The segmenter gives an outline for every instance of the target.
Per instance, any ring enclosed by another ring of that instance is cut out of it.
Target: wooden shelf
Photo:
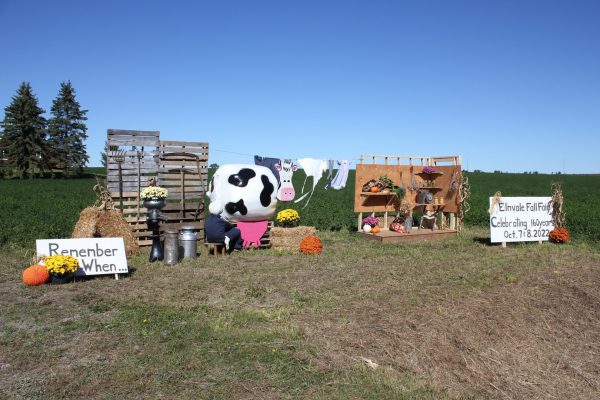
[[[443,172],[431,172],[429,173],[421,171],[416,173],[417,175],[421,175],[432,176],[432,177],[435,176],[436,178],[444,174]]]
[[[415,207],[429,206],[442,207],[446,205],[446,203],[441,204],[429,203],[417,203],[416,202]]]
[[[418,189],[420,190],[424,189],[431,190],[443,190],[443,188],[442,187],[430,186],[424,186]]]
[[[388,193],[374,192],[363,192],[359,195],[364,196],[396,196],[396,193],[392,192]]]

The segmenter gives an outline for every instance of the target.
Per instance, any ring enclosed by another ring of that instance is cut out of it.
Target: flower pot
[[[67,283],[72,282],[74,278],[74,274],[66,274],[62,275],[51,275],[51,278],[50,283],[53,284],[63,284]]]

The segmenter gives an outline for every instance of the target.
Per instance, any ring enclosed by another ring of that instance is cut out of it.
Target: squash
[[[376,234],[380,232],[381,230],[379,226],[376,226],[371,229],[371,233]]]
[[[370,188],[372,189],[370,189],[372,193],[376,193],[380,191],[379,188],[380,187],[374,186],[372,187]]]
[[[40,264],[36,264],[29,267],[24,270],[22,275],[22,279],[25,285],[31,286],[35,286],[40,285],[46,283],[50,279],[50,275],[45,266]]]

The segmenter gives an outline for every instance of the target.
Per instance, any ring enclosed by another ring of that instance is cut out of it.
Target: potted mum
[[[277,220],[280,226],[287,228],[295,227],[299,225],[300,219],[299,213],[293,209],[285,209],[277,213]]]
[[[143,201],[144,207],[146,207],[149,211],[151,218],[158,214],[158,210],[161,210],[166,204],[166,199],[168,195],[168,190],[164,188],[157,186],[149,186],[141,190],[140,197]]]
[[[368,216],[362,219],[363,232],[368,233],[372,232],[373,228],[378,227],[380,222],[378,218],[374,216]]]
[[[66,283],[72,280],[79,267],[79,261],[75,257],[64,255],[53,255],[45,258],[44,261],[46,268],[51,276],[51,284],[57,284]]]

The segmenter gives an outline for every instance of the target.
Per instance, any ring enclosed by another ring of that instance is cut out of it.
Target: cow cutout
[[[284,159],[283,164],[275,164],[275,167],[279,173],[280,181],[280,185],[279,189],[277,193],[277,199],[281,201],[290,201],[294,200],[295,195],[295,191],[293,186],[292,179],[293,173],[298,170],[298,166],[294,164],[291,159]]]
[[[278,183],[270,169],[262,166],[247,164],[227,164],[218,168],[210,181],[207,195],[210,200],[209,210],[211,214],[220,215],[227,220],[236,221],[258,221],[270,219],[275,212],[277,200],[276,196]]]

